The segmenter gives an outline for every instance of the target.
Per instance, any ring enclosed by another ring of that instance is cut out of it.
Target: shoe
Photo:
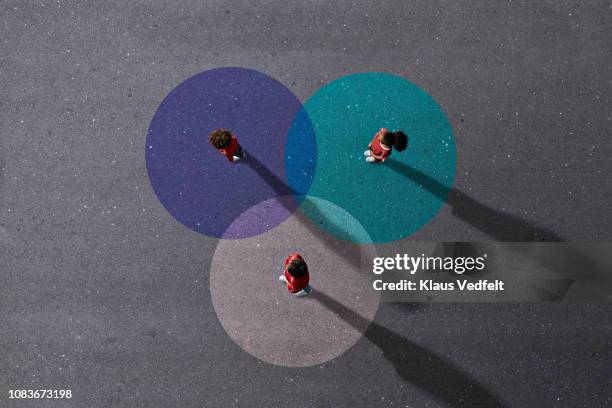
[[[365,160],[370,163],[374,162],[377,160],[374,157],[368,156]]]
[[[304,288],[304,289],[297,293],[296,292],[296,296],[300,297],[304,297],[308,295],[312,292],[312,289],[309,285]]]
[[[284,275],[280,275],[278,280],[281,282],[286,283],[287,283],[286,277]]]
[[[367,157],[371,156],[371,150],[367,149],[369,150],[367,150],[362,154]]]
[[[243,156],[242,157],[238,156],[233,156],[233,162],[236,162],[240,160]]]

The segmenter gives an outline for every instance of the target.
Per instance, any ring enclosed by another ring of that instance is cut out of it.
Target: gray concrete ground
[[[62,1],[3,1],[0,5],[0,351],[0,406],[74,407],[267,407],[432,406],[591,407],[611,404],[610,305],[463,304],[381,305],[374,323],[352,349],[333,361],[309,368],[284,368],[261,362],[245,352],[227,336],[215,314],[209,292],[209,266],[218,241],[194,234],[174,221],[157,200],[146,178],[143,149],[147,125],[162,98],[183,79],[209,68],[232,65],[256,68],[282,81],[304,100],[326,81],[351,72],[378,70],[399,73],[427,90],[446,111],[458,143],[458,187],[478,203],[541,225],[568,240],[610,240],[611,153],[610,132],[610,7],[608,2],[429,1],[339,2],[309,1],[106,2]],[[482,226],[465,204],[459,217],[448,205],[436,219],[410,239],[439,241],[500,239],[521,240],[520,232],[490,216]],[[9,388],[68,388],[74,392],[71,401],[9,401]],[[362,317],[330,297],[315,299],[354,326]]]

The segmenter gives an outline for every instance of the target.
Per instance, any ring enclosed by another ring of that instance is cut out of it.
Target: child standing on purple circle
[[[236,136],[230,131],[226,129],[215,129],[209,136],[211,144],[231,162],[236,162],[245,157],[244,152],[239,144]]]

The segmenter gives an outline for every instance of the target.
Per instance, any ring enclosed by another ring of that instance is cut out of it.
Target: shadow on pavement
[[[488,390],[484,386],[447,360],[429,350],[374,322],[370,322],[349,308],[338,302],[314,287],[310,297],[318,302],[357,330],[364,332],[364,336],[381,350],[386,360],[390,362],[403,381],[410,383],[451,407],[504,407],[503,402],[495,394]]]
[[[409,165],[390,158],[385,163],[388,167],[412,181],[422,186],[443,201],[448,203],[452,210],[452,214],[496,240],[503,242],[564,242],[563,248],[545,253],[538,252],[538,248],[528,245],[511,245],[511,249],[534,260],[547,269],[565,277],[579,276],[585,283],[609,282],[608,273],[587,256],[551,230],[509,214],[504,213],[477,201],[456,188],[449,189],[437,180]],[[554,299],[558,301],[562,299],[569,289],[568,284],[562,293]],[[541,300],[550,301],[549,297]],[[551,280],[550,284],[557,284]]]
[[[390,158],[385,163],[388,167],[412,181],[422,186],[443,202],[447,202],[452,207],[452,214],[499,241],[553,241],[557,242],[565,240],[553,232],[547,229],[509,214],[503,213],[475,200],[461,191],[455,188],[450,189],[428,175],[406,164]]]

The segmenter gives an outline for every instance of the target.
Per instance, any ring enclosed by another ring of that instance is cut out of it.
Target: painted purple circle
[[[289,131],[295,139],[296,128],[304,140],[314,140],[314,132],[308,118],[298,114],[303,105],[288,88],[268,75],[249,69],[230,67],[205,71],[182,82],[162,101],[149,126],[145,149],[147,171],[153,188],[160,201],[173,217],[192,230],[213,237],[234,239],[250,237],[268,231],[286,219],[298,207],[299,199],[282,201],[282,205],[271,206],[269,210],[240,229],[225,230],[246,210],[269,199],[292,194],[285,176],[285,148]],[[210,145],[208,135],[216,128],[230,129],[237,137],[247,156],[237,163],[232,163]],[[306,152],[305,155],[314,157],[316,152]],[[300,119],[298,124],[294,123],[296,116]]]

